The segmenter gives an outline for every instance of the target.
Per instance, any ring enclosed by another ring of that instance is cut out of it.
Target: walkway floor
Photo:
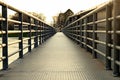
[[[20,59],[11,64],[10,67],[11,68],[6,71],[1,71],[0,74],[0,80],[119,80],[120,78],[111,76],[113,75],[111,71],[107,71],[104,69],[104,65],[100,62],[98,60],[92,59],[91,55],[86,51],[78,46],[64,35],[63,33],[58,33],[55,35],[46,42],[37,48],[32,51],[31,54],[26,55],[25,54],[24,59]]]

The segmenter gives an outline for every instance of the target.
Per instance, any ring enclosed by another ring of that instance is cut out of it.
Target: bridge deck
[[[55,35],[46,42],[37,48],[32,51],[31,54],[28,54],[24,56],[24,59],[20,59],[11,64],[9,69],[6,71],[1,71],[0,74],[0,80],[117,80],[120,78],[114,77],[113,78],[112,73],[111,71],[107,71],[104,69],[104,65],[100,62],[98,60],[92,59],[91,55],[86,51],[75,44],[65,36],[61,33],[58,33]]]

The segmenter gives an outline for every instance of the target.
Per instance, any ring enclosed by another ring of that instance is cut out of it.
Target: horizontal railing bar
[[[91,22],[87,23],[87,25],[92,25],[93,23],[94,22]]]
[[[116,46],[116,49],[120,50],[120,46]]]
[[[0,62],[4,60],[6,57],[0,57]]]
[[[81,30],[82,32],[86,32],[86,30]]]
[[[23,41],[29,40],[31,38],[24,38]]]
[[[14,23],[21,24],[21,22],[16,20],[8,19],[8,22],[13,22]]]
[[[24,22],[21,23],[24,25],[30,25],[30,23]]]
[[[120,34],[120,31],[116,31],[117,34]]]
[[[8,46],[19,43],[20,42],[22,41],[20,40],[19,40],[12,42],[8,43]]]
[[[0,48],[2,48],[6,46],[6,44],[0,44]]]
[[[108,18],[109,21],[112,21],[113,19],[113,17]]]
[[[3,31],[0,31],[0,34],[5,34],[7,32]]]
[[[81,43],[85,45],[86,45],[86,43],[82,42]]]
[[[106,58],[110,60],[113,61],[113,58],[109,56]]]
[[[120,66],[120,61],[115,61],[116,64]]]
[[[92,32],[93,34],[93,30],[88,30],[85,32]]]
[[[34,45],[36,43],[34,42],[30,45]]]
[[[120,19],[120,15],[119,15],[115,18]]]
[[[35,24],[31,24],[31,26],[35,26]]]
[[[95,51],[105,57],[105,54],[102,52],[96,49],[94,49]]]
[[[88,40],[93,41],[93,40],[94,39],[90,38],[87,37]]]
[[[29,44],[28,46],[26,46],[22,49],[25,49],[29,47]]]
[[[31,32],[37,32],[35,30],[31,30]]]
[[[38,30],[38,32],[41,32],[41,30]]]
[[[7,56],[10,57],[16,54],[22,50],[20,49],[14,52]]]
[[[89,45],[85,45],[91,49],[93,49],[93,47]]]
[[[27,33],[31,31],[29,30],[23,30],[23,33]]]
[[[113,48],[113,44],[108,44],[108,46]]]
[[[8,30],[8,34],[20,33],[22,32],[19,30],[14,31],[12,30]]]
[[[81,42],[79,39],[75,38],[75,39],[77,42]]]
[[[105,22],[107,20],[105,19],[101,19],[103,20],[99,20],[95,21],[96,24],[99,23]]]
[[[7,19],[3,18],[0,18],[0,21],[5,21]]]
[[[81,36],[81,38],[87,38],[85,36]]]
[[[95,42],[106,45],[106,42],[101,41],[97,40],[94,40]]]
[[[85,22],[83,25],[82,23],[82,26],[86,26]]]
[[[36,37],[36,36],[32,36],[31,39],[37,38]]]
[[[95,33],[106,33],[106,31],[104,30],[96,30]]]

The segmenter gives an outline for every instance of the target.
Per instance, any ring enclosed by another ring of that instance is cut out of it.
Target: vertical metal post
[[[87,16],[85,19],[85,27],[84,25],[85,29],[84,27],[85,33],[85,48],[87,51]]]
[[[97,30],[97,24],[95,22],[97,19],[97,13],[94,13],[93,16],[93,41],[92,45],[93,43],[93,48],[92,52],[93,58],[97,58],[97,52],[96,54],[95,50],[97,47],[97,45],[95,41],[97,38],[97,33],[96,35],[95,30]]]
[[[44,43],[44,28],[45,26],[43,22],[42,27],[42,43]]]
[[[39,20],[39,45],[41,45],[41,22]]]
[[[105,61],[106,65],[106,69],[109,70],[111,70],[111,60],[108,59],[108,57],[111,57],[111,47],[110,47],[107,45],[111,43],[111,34],[108,33],[108,31],[111,31],[112,26],[111,21],[108,20],[109,17],[110,19],[112,11],[111,10],[110,5],[107,5],[106,8],[106,54],[105,58],[106,62]]]
[[[117,49],[116,48],[117,45],[120,45],[119,39],[120,41],[120,35],[119,35],[115,32],[118,30],[120,30],[120,26],[119,28],[120,24],[118,19],[116,19],[117,14],[118,15],[120,15],[120,9],[119,11],[120,7],[119,3],[120,5],[120,0],[113,0],[113,52],[114,50],[113,59],[113,64],[114,62],[113,68],[113,72],[114,76],[118,76],[119,74],[119,65],[116,64],[116,61],[119,61],[119,50]]]
[[[37,21],[36,24],[36,47],[38,47],[38,29],[39,21]]]
[[[23,25],[22,24],[23,20],[22,22],[23,18],[22,13],[19,13],[19,22],[20,20],[21,24],[19,24],[19,29],[21,32],[19,35],[19,40],[21,40],[21,42],[19,42],[19,47],[20,51],[19,54],[19,58],[23,58]]]
[[[37,20],[34,19],[34,25],[35,23],[34,29],[35,31],[34,36],[35,36],[34,40],[35,44],[34,43],[34,48],[38,47],[38,29],[37,24]]]
[[[41,21],[41,45],[43,42],[43,23]]]
[[[5,44],[7,45],[1,49],[3,49],[2,56],[6,57],[3,61],[3,70],[6,70],[8,67],[8,25],[7,12],[7,6],[2,6],[2,17],[5,18],[5,21],[2,22],[2,28],[4,32],[5,30],[5,34],[3,34],[2,39],[2,43]]]
[[[44,30],[44,35],[45,33],[44,37],[44,41],[46,41],[46,35],[47,37],[46,33],[46,29],[47,25],[45,23],[44,26],[45,27]]]
[[[83,29],[84,31],[84,27],[83,26],[84,22],[85,21],[81,20],[81,43],[82,43],[81,46],[83,49],[83,43],[82,42],[84,42],[84,37],[83,39],[84,34]]]
[[[80,45],[82,48],[82,20],[80,20]]]
[[[80,36],[78,31],[80,31],[80,22],[78,20],[77,25],[77,35],[78,35],[77,39],[79,40],[77,44],[79,45],[80,43]]]
[[[75,23],[75,30],[74,28],[75,32],[74,31],[75,34],[75,39],[76,43],[78,43],[77,38],[77,23]]]
[[[28,52],[31,52],[31,19],[32,18],[28,17],[28,21],[30,24],[28,26],[29,33],[28,34],[29,39],[28,42],[29,47],[28,48]]]

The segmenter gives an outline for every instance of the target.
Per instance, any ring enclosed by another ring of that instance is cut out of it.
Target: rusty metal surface
[[[43,44],[37,48],[32,51],[31,54],[26,55],[24,59],[22,59],[18,60],[11,64],[9,69],[6,71],[1,71],[0,74],[0,80],[119,80],[119,78],[117,77],[113,77],[111,71],[106,71],[103,64],[97,60],[92,58],[91,56],[86,50],[82,49],[74,43],[61,33],[57,33],[56,35],[51,38]]]

